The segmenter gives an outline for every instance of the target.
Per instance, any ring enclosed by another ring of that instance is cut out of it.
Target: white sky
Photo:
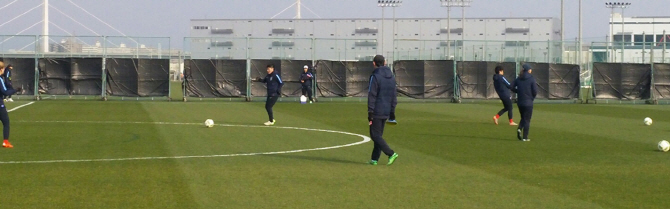
[[[110,36],[122,35],[89,15],[68,1],[74,2],[125,34],[132,36],[152,36],[171,37],[172,48],[180,48],[184,37],[189,35],[190,19],[215,18],[232,19],[236,18],[259,19],[270,18],[296,1],[294,0],[50,0],[51,5],[69,15],[98,34]],[[466,9],[466,17],[560,17],[560,0],[473,0],[472,6]],[[381,18],[381,9],[377,7],[376,0],[302,0],[303,4],[324,18]],[[13,35],[42,20],[42,8],[38,8],[6,24],[4,23],[40,4],[43,0],[19,0],[8,6],[13,0],[0,0],[0,25],[0,35]],[[608,22],[610,11],[602,0],[583,0],[583,36],[585,41],[604,41],[608,31]],[[395,10],[398,18],[425,18],[446,17],[446,8],[441,7],[439,0],[404,0],[404,4]],[[624,11],[627,16],[670,16],[670,0],[629,0],[632,6]],[[578,25],[578,0],[566,0],[565,16],[565,28],[566,38],[573,39],[577,37]],[[78,35],[94,35],[94,33],[53,9],[49,12],[51,21],[68,32]],[[41,25],[37,25],[21,34],[32,35],[41,34]],[[291,9],[276,18],[292,18],[295,14],[295,10]],[[50,30],[52,34],[67,35],[63,31],[52,25]],[[303,18],[317,18],[311,13],[303,8]],[[454,9],[451,18],[461,17],[460,9]],[[387,18],[391,17],[391,9],[387,9]]]

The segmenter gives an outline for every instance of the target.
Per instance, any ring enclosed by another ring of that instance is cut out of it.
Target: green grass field
[[[376,166],[367,165],[372,143],[332,149],[295,153],[245,156],[244,154],[308,149],[349,144],[363,141],[361,137],[336,133],[289,129],[257,127],[268,119],[261,102],[198,102],[62,101],[41,101],[11,112],[13,149],[0,149],[0,208],[667,208],[670,195],[670,153],[656,152],[656,142],[670,138],[670,111],[667,106],[544,104],[536,105],[529,143],[516,140],[514,127],[492,124],[491,118],[502,106],[497,104],[400,103],[397,112],[399,125],[386,127],[385,138],[400,156],[394,165],[386,166],[386,157]],[[367,135],[366,103],[321,103],[310,105],[283,102],[275,106],[277,126],[332,130]],[[207,128],[200,124],[209,117],[219,124],[236,125]],[[653,126],[643,126],[642,119],[648,116],[654,119]],[[28,102],[16,102],[8,105],[9,109]],[[192,156],[188,158],[172,158],[178,156]]]

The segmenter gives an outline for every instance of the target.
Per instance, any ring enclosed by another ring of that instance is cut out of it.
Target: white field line
[[[7,111],[7,112],[11,112],[19,109],[26,106],[34,104],[36,102],[32,101],[34,102],[29,102],[29,103],[18,106]]]
[[[92,162],[126,161],[139,160],[151,160],[174,159],[207,158],[230,157],[246,156],[265,155],[271,155],[295,153],[334,149],[341,148],[363,144],[371,141],[370,137],[364,135],[347,132],[329,130],[294,127],[268,126],[244,125],[218,124],[215,126],[250,128],[266,128],[289,129],[296,130],[313,131],[342,134],[361,137],[364,140],[357,142],[348,144],[317,148],[282,151],[266,152],[246,153],[232,154],[208,155],[180,156],[147,157],[119,158],[97,159],[84,159],[62,160],[23,161],[0,161],[0,164],[35,164],[58,163],[69,163]],[[112,121],[19,121],[17,122],[38,123],[78,123],[101,124],[147,124],[170,125],[204,125],[200,123],[184,123],[162,122],[134,122]]]

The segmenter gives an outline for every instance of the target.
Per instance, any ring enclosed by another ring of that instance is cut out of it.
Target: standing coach
[[[387,165],[392,165],[398,156],[398,154],[393,151],[382,137],[383,135],[384,127],[387,119],[395,120],[395,110],[397,103],[397,94],[395,78],[390,68],[386,67],[385,58],[381,55],[376,55],[373,60],[374,71],[370,77],[368,99],[368,119],[370,130],[370,136],[374,143],[374,146],[369,164],[376,166],[382,151],[389,157]]]
[[[531,141],[528,137],[533,110],[533,104],[537,94],[537,85],[534,77],[531,75],[532,71],[530,64],[525,64],[522,66],[523,70],[520,76],[514,81],[513,86],[517,93],[517,105],[521,115],[521,120],[518,127],[517,132],[517,138],[522,141]]]
[[[305,65],[304,68],[304,70],[300,77],[301,81],[302,93],[303,96],[308,96],[309,100],[309,103],[313,103],[312,90],[312,80],[313,76],[312,73],[309,72],[309,66]]]

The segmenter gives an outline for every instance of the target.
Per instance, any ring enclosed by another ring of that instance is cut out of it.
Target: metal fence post
[[[251,70],[251,65],[250,50],[249,41],[250,43],[250,38],[248,37],[246,37],[245,45],[246,57],[246,85],[247,89],[246,94],[246,101],[248,101],[248,102],[252,101],[251,92],[251,74],[250,76]]]
[[[106,74],[106,69],[107,53],[107,49],[106,44],[107,40],[105,39],[108,37],[104,36],[102,37],[103,41],[102,45],[103,49],[102,60],[101,72],[102,71],[101,93],[101,97],[103,101],[106,101],[107,100],[106,93],[106,81],[107,83]]]
[[[316,61],[317,63],[316,54],[316,40],[317,39],[313,38],[311,40],[311,50],[312,56],[311,54],[312,62],[312,72],[314,76],[312,84],[312,89],[311,87],[313,98],[316,99],[317,97],[316,91],[317,85],[317,80],[316,75],[318,75],[318,73],[316,73]]]
[[[39,95],[39,44],[37,44],[39,41],[39,35],[35,35],[35,49],[34,60],[35,64],[34,75],[34,98],[35,100],[39,100],[41,99]]]

